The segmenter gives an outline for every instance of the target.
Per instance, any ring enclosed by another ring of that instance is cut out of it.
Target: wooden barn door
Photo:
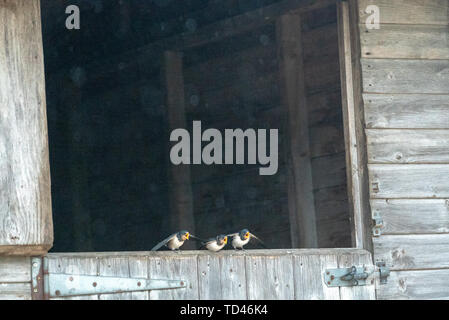
[[[347,299],[375,299],[374,281],[377,276],[377,272],[372,264],[371,254],[365,250],[355,249],[294,249],[290,250],[251,250],[244,253],[227,250],[216,254],[203,251],[183,251],[179,253],[165,252],[120,252],[98,253],[52,253],[43,258],[33,258],[33,288],[39,292],[34,295],[34,299],[75,299],[100,300],[115,299],[140,300],[227,299],[247,300],[260,299],[330,299],[334,300]],[[359,281],[358,286],[347,286],[336,283],[343,275],[350,273],[353,266],[358,267],[357,274],[366,273],[367,278]]]

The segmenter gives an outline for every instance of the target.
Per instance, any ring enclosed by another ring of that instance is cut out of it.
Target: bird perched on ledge
[[[187,231],[183,230],[171,235],[167,238],[160,242],[150,250],[152,251],[156,251],[165,245],[166,246],[170,249],[173,250],[179,250],[179,248],[183,245],[186,240],[189,240],[190,236],[193,239],[199,239],[191,234]]]
[[[232,237],[232,244],[233,248],[237,250],[238,249],[244,250],[243,247],[249,242],[251,238],[253,238],[259,241],[263,247],[266,247],[262,240],[258,238],[258,237],[251,233],[250,233],[248,229],[244,229],[240,231],[241,232],[230,234],[227,236]]]
[[[216,252],[220,251],[227,243],[228,237],[225,235],[219,235],[215,238],[212,238],[202,242],[202,247],[206,247],[207,249],[211,251]]]

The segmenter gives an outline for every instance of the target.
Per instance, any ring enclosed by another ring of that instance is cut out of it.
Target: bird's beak
[[[226,245],[227,241],[227,237],[224,238],[224,242]]]
[[[186,233],[186,239],[189,240],[189,238],[190,234],[188,233]]]
[[[245,238],[249,238],[249,233],[248,231],[245,235]]]

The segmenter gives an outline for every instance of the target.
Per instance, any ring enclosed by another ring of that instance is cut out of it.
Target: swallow
[[[186,240],[189,240],[190,236],[193,239],[199,239],[191,234],[187,231],[183,230],[171,235],[159,243],[150,250],[152,251],[156,251],[165,245],[166,246],[170,249],[173,250],[179,250],[179,248],[183,245]]]
[[[228,238],[227,235],[219,235],[215,238],[212,238],[207,240],[204,242],[202,242],[202,247],[206,247],[207,249],[211,251],[216,252],[220,251],[227,243]]]
[[[251,238],[253,238],[259,241],[263,247],[266,247],[263,241],[256,236],[254,234],[250,233],[248,229],[244,229],[240,231],[241,232],[230,234],[227,236],[232,237],[232,245],[235,250],[239,249],[244,250],[244,246],[249,242]]]

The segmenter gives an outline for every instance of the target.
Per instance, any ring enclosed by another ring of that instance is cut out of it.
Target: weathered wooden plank
[[[98,259],[99,276],[110,276],[130,278],[129,257],[106,257]],[[99,297],[100,300],[132,300],[132,292],[123,292],[125,293],[109,294],[100,294]]]
[[[383,218],[384,226],[381,231],[382,235],[387,234],[420,234],[443,233],[449,233],[449,200],[443,199],[371,199],[371,209],[376,212]]]
[[[286,300],[290,300],[294,299],[293,259],[291,255],[276,255],[256,256],[250,255],[246,257],[247,294],[248,300],[269,300],[273,299]]]
[[[449,182],[447,178],[449,174],[449,164],[369,164],[370,188],[370,194],[372,198],[449,198]]]
[[[374,275],[371,275],[368,281],[368,285],[364,286],[348,287],[340,287],[340,300],[375,300],[376,298],[375,286],[374,279]],[[368,266],[374,264],[370,253],[366,251],[364,253],[360,253],[356,254],[354,253],[343,255],[338,256],[338,268],[348,268],[354,266],[360,266],[364,265]]]
[[[31,300],[31,283],[0,283],[0,300]]]
[[[148,256],[131,256],[127,259],[129,259],[129,269],[130,277],[135,278],[148,278],[148,260],[149,260]],[[149,291],[137,291],[131,293],[131,300],[149,300]]]
[[[162,253],[157,255],[151,255],[149,258],[149,278],[157,279],[178,280],[187,281],[187,287],[185,288],[170,289],[166,290],[154,290],[150,291],[149,298],[151,300],[194,300],[199,299],[199,287],[197,269],[197,256],[193,254]]]
[[[367,30],[365,26],[361,25],[361,33],[362,57],[367,58],[418,59],[449,59],[449,32],[447,26],[417,25],[381,25],[380,29]]]
[[[232,299],[242,300],[246,299],[246,285],[245,262],[245,256],[241,253],[237,253],[234,255],[204,255],[198,256],[199,299],[204,300],[215,299],[234,300]]]
[[[339,50],[340,79],[345,141],[348,195],[350,215],[352,224],[351,238],[354,246],[371,250],[372,243],[370,230],[369,203],[368,205],[369,192],[367,186],[366,148],[364,128],[364,118],[362,98],[362,73],[360,61],[360,54],[359,29],[357,23],[357,16],[358,4],[357,0],[352,0],[348,2],[338,2],[337,7]]]
[[[48,263],[48,272],[51,273],[82,275],[95,275],[95,276],[99,274],[98,265],[98,259],[94,254],[90,255],[83,256],[83,254],[75,254],[68,256],[64,254],[49,254],[43,259],[47,259]],[[80,296],[57,298],[52,298],[55,300],[98,300],[98,295],[83,295],[85,296]]]
[[[0,219],[0,254],[19,255],[39,255],[45,253],[53,244],[53,232],[51,208],[50,179],[46,114],[44,69],[39,0],[5,0],[0,7],[0,71],[0,103],[2,110],[0,121]]]
[[[365,116],[367,128],[449,128],[449,95],[408,94],[364,94]]]
[[[407,60],[385,59],[362,59],[362,66],[364,74],[364,91],[368,93],[420,93],[445,94],[449,92],[449,64],[447,60]]]
[[[222,260],[221,273],[221,281],[222,295],[221,299],[230,300],[243,300],[247,299],[247,288],[246,263],[244,254],[240,253],[235,253],[235,254],[223,256]]]
[[[448,2],[445,0],[415,0],[411,1],[405,0],[359,0],[359,11],[360,23],[364,23],[372,13],[364,11],[370,5],[375,5],[379,7],[380,13],[380,23],[405,24],[424,24],[447,25],[449,24]]]
[[[387,284],[377,286],[377,299],[382,300],[423,300],[438,299],[449,300],[449,269],[443,269],[441,270],[430,270],[408,271],[393,271],[388,278]]]
[[[312,248],[317,247],[317,238],[311,162],[309,140],[308,111],[305,96],[305,74],[303,60],[303,48],[300,16],[296,14],[287,14],[278,18],[276,25],[276,30],[279,60],[281,103],[288,115],[287,128],[289,145],[285,148],[286,152],[289,173],[287,177],[289,213],[291,230],[292,247],[303,247]]]
[[[420,93],[443,94],[449,93],[449,60],[422,60],[388,59],[362,59],[363,79],[363,88],[365,93]]]
[[[399,129],[367,129],[366,131],[368,150],[368,159],[370,163],[449,163],[449,130],[421,130]]]
[[[328,268],[338,268],[337,255],[293,255],[293,266],[295,286],[295,299],[300,300],[340,300],[340,291],[338,287],[328,287],[324,282],[324,270]]]
[[[0,283],[5,282],[26,282],[31,281],[31,261],[29,257],[0,257]]]
[[[375,259],[385,261],[388,267],[392,270],[436,269],[449,267],[449,252],[447,249],[449,246],[449,234],[424,234],[420,235],[384,235],[373,238],[374,245]]]

